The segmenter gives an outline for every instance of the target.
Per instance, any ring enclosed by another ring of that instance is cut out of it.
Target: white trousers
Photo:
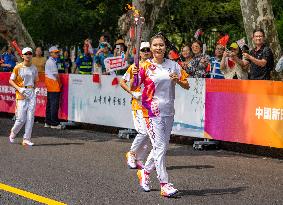
[[[157,177],[159,179],[160,183],[168,183],[168,175],[166,169],[165,158],[169,143],[171,133],[174,119],[174,116],[168,116],[164,117],[155,117],[147,118],[146,122],[147,126],[147,131],[151,141],[153,147],[149,155],[145,164],[145,170],[150,173],[154,168],[155,167],[156,167]]]
[[[32,129],[34,122],[34,115],[36,104],[36,95],[33,89],[32,88],[32,93],[28,99],[18,100],[16,100],[16,120],[14,125],[11,131],[13,134],[17,135],[25,123],[25,132],[23,138],[29,140],[30,140],[32,131]]]
[[[134,126],[136,130],[138,133],[135,138],[131,146],[130,151],[134,152],[136,155],[136,159],[139,160],[144,160],[146,156],[148,144],[149,144],[150,140],[147,134],[146,123],[144,117],[143,119],[143,115],[142,110],[135,110],[133,111],[132,111]]]

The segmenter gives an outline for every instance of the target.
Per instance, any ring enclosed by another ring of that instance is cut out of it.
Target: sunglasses
[[[26,52],[28,53],[22,54],[25,55],[34,55],[30,52]]]
[[[141,52],[150,52],[150,48],[143,48],[142,47]]]

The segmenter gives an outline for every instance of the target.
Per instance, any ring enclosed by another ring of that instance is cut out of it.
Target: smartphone
[[[120,51],[121,47],[121,45],[116,45],[116,50],[119,51]]]

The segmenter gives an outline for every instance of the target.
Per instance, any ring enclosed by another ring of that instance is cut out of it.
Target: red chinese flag
[[[236,63],[228,58],[228,67],[230,68],[234,68],[235,64]]]
[[[226,47],[227,43],[229,40],[229,36],[227,33],[226,35],[219,39],[217,43],[218,44],[223,45],[221,46]]]
[[[172,49],[169,53],[169,54],[172,60],[173,59],[175,60],[179,58],[179,56],[178,52],[177,52],[173,50]]]
[[[118,78],[116,77],[114,77],[112,81],[112,85],[114,86],[119,84]]]
[[[97,74],[93,74],[93,83],[100,83],[100,75],[96,73]]]
[[[206,71],[207,73],[211,71],[211,67],[210,63],[209,63],[206,68]]]

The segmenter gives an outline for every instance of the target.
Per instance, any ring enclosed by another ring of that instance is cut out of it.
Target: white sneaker
[[[45,128],[50,128],[51,126],[52,125],[48,125],[46,122],[44,125]]]
[[[134,153],[130,151],[126,153],[127,164],[130,169],[136,169],[137,165],[136,164],[136,160],[135,153]]]
[[[33,143],[29,140],[24,139],[22,143],[23,146],[32,146],[35,144]]]
[[[141,187],[145,192],[149,192],[150,190],[150,179],[148,174],[145,174],[145,170],[143,168],[142,170],[138,170],[137,174],[139,181],[139,183]]]
[[[60,124],[56,126],[51,126],[53,125],[49,126],[53,129],[63,129],[62,125]]]
[[[9,139],[10,143],[15,143],[15,139],[16,135],[15,134],[11,132],[9,136]]]
[[[169,183],[168,183],[166,184],[165,185],[161,187],[161,196],[167,197],[171,197],[177,193],[179,191],[173,187],[173,184]]]

